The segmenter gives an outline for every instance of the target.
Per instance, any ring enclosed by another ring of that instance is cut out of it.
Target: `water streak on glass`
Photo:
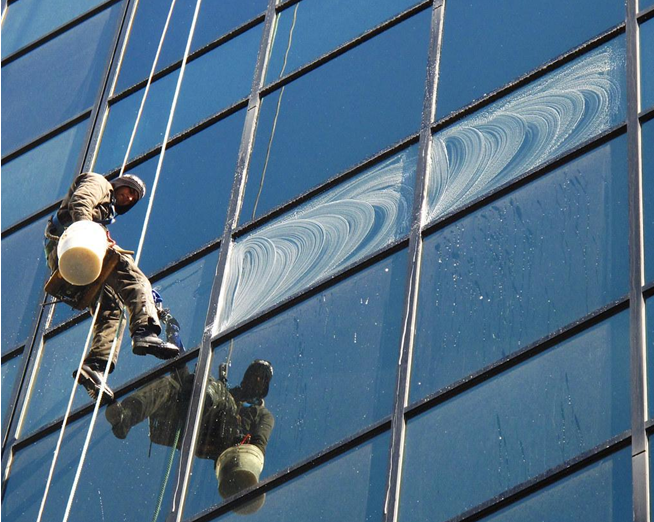
[[[356,178],[320,196],[259,230],[248,235],[234,244],[229,263],[224,307],[222,317],[215,327],[216,332],[235,324],[328,276],[399,238],[408,231],[411,210],[417,149],[413,147],[371,168]]]
[[[483,194],[508,182],[551,158],[571,149],[623,120],[625,112],[625,58],[624,39],[620,38],[590,53],[442,131],[435,134],[428,192],[428,220],[432,221],[463,206]]]

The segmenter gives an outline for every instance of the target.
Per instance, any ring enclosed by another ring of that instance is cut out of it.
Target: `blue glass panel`
[[[265,97],[262,106],[240,221],[245,222],[261,215],[419,129],[426,74],[425,70],[431,13],[428,9]]]
[[[22,432],[28,434],[41,426],[62,416],[65,412],[73,384],[72,373],[77,367],[85,344],[91,322],[87,320],[46,341],[41,358],[36,384],[31,396]],[[181,324],[181,336],[185,347],[191,348],[197,345],[201,339],[204,328],[207,307],[217,259],[217,251],[154,284],[164,299],[164,304]],[[108,380],[109,385],[114,389],[131,379],[160,364],[160,360],[153,357],[137,357],[131,354],[131,342],[127,331],[121,346],[121,354],[115,371]],[[76,392],[74,407],[80,406],[91,401],[81,386]]]
[[[166,440],[149,436],[150,427],[146,421],[130,430],[126,439],[120,429],[113,431],[104,407],[100,410],[69,518],[70,522],[125,520],[163,522],[167,517],[175,481],[175,471],[178,465],[179,453],[165,444]],[[36,520],[53,456],[53,449],[60,433],[56,432],[17,452],[2,507],[3,520],[13,521]],[[89,415],[67,427],[42,520],[62,520],[88,428]],[[172,443],[177,435],[177,426],[171,426],[165,433]],[[147,394],[149,389],[147,384],[123,400],[128,401],[138,393]],[[161,434],[165,427],[159,423],[157,433]],[[186,411],[179,410],[179,416],[185,419]]]
[[[405,289],[406,254],[403,250],[258,326],[215,350],[212,365],[198,447],[206,448],[194,465],[186,514],[196,512],[219,502],[215,487],[213,459],[217,458],[223,448],[233,443],[238,436],[214,429],[215,411],[221,404],[208,397],[217,397],[222,385],[218,381],[221,363],[227,364],[229,391],[237,401],[249,388],[243,377],[254,359],[268,360],[275,370],[265,400],[265,412],[261,411],[254,425],[238,424],[238,429],[252,436],[252,444],[260,444],[265,451],[265,464],[261,477],[270,476],[364,429],[371,424],[391,414],[402,329],[403,298]],[[274,429],[268,432],[268,445],[264,440],[269,417],[274,418]],[[233,417],[224,414],[225,426],[233,426]],[[244,420],[250,415],[245,407],[238,412]],[[250,402],[257,403],[259,396],[250,398]]]
[[[74,176],[74,171],[88,127],[88,120],[77,125],[2,166],[2,222],[5,229],[37,211],[53,203],[64,196]]]
[[[418,0],[383,0],[376,2],[370,2],[363,0],[336,0],[329,2],[323,2],[319,0],[304,0],[279,13],[276,22],[273,45],[266,75],[267,83],[293,71],[345,43],[416,4]]]
[[[247,513],[249,522],[268,522],[272,520],[295,520],[299,521],[322,520],[341,520],[351,522],[370,522],[382,520],[386,489],[389,436],[384,434],[320,466],[252,501],[247,505],[216,519],[222,522],[234,522],[243,520],[243,515]],[[253,512],[256,506],[260,506],[259,511]]]
[[[12,3],[9,7],[2,28],[2,54],[3,58],[26,45],[50,32],[94,7],[100,4],[103,0],[75,0],[67,2],[44,2],[40,0],[21,0]]]
[[[619,522],[630,520],[632,516],[632,476],[630,448],[626,448],[528,497],[489,517],[481,519],[485,522]]]
[[[623,21],[625,16],[624,2],[611,0],[580,0],[573,2],[565,0],[556,0],[544,6],[537,6],[522,0],[506,0],[502,2],[488,2],[484,0],[468,0],[447,3],[446,7],[437,112],[438,117],[442,117],[495,90],[533,69]],[[474,39],[469,35],[480,35]]]
[[[44,295],[43,288],[48,274],[44,257],[43,246],[43,234],[46,224],[46,219],[42,219],[16,232],[2,240],[1,251],[2,261],[1,266],[2,288],[1,306],[2,340],[2,347],[3,351],[13,348],[24,342],[32,330],[39,311],[39,306]]]
[[[654,103],[654,20],[651,20],[641,25],[640,30],[640,36],[641,40],[640,45],[640,70],[642,86],[641,97],[641,108],[644,110],[651,108]]]
[[[654,282],[654,121],[650,121],[642,126],[642,145],[643,167],[643,191],[645,258],[645,272],[646,282]]]
[[[319,196],[284,216],[236,241],[231,254],[226,289],[226,298],[220,323],[216,325],[217,330],[236,324],[331,275],[407,234],[409,229],[417,155],[417,147],[412,147],[372,167],[357,177]]]
[[[11,398],[17,374],[22,362],[22,351],[21,353],[2,363],[1,370],[1,409],[0,416],[2,420],[2,427],[3,433],[6,425],[5,417],[8,412],[9,401]]]
[[[428,199],[430,220],[434,220],[462,206],[489,191],[511,181],[518,176],[579,145],[624,120],[626,112],[625,60],[625,39],[621,37],[561,68],[436,134],[435,133]]]
[[[643,10],[654,5],[654,0],[639,0],[638,4],[640,10]]]
[[[127,49],[121,67],[115,92],[118,93],[149,76],[170,6],[170,2],[140,2],[136,14],[130,35]],[[191,52],[200,48],[233,29],[254,18],[266,9],[267,2],[263,0],[250,0],[246,2],[239,0],[204,0],[201,5],[192,43]],[[197,0],[177,0],[157,65],[157,71],[181,59],[184,53]]]
[[[3,105],[2,116],[3,139],[2,148],[3,155],[14,150],[91,107],[95,99],[105,68],[116,26],[122,7],[119,2],[21,58],[3,67],[2,96]]]
[[[630,428],[629,349],[629,312],[625,311],[598,325],[436,407],[408,422],[400,510],[402,522],[425,520],[436,522],[447,520],[596,446]]]
[[[628,293],[628,226],[626,138],[622,136],[457,222],[428,238],[424,246],[412,383],[412,397],[416,399],[439,389],[551,333],[557,329]]]
[[[654,353],[654,299],[651,298],[646,301],[646,328],[648,376],[648,382],[651,383],[653,382]],[[652,402],[654,399],[654,390],[652,389],[654,386],[650,385],[647,389],[648,389],[649,402],[648,403],[650,419],[654,417],[653,410],[654,406]]]

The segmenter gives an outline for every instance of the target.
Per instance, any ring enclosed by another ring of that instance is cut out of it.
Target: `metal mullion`
[[[644,266],[642,186],[641,131],[638,116],[640,104],[639,45],[639,27],[637,19],[637,0],[626,0],[627,77],[627,104],[629,211],[630,305],[630,340],[632,467],[634,522],[646,522],[650,521],[649,474],[649,455],[648,440],[645,425],[647,417],[647,390],[645,324],[645,304],[642,291],[644,280]]]
[[[654,17],[654,5],[648,7],[644,10],[640,12],[637,18],[639,23],[643,23],[653,17]]]
[[[17,354],[21,353],[25,348],[25,343],[21,343],[17,345],[16,345],[12,348],[7,350],[3,353],[2,354],[1,359],[2,357],[2,363],[14,358]]]
[[[654,118],[654,106],[653,106],[646,109],[639,114],[639,119],[641,123],[641,125],[643,125]]]
[[[108,8],[123,0],[108,0],[62,25],[46,34],[20,48],[8,56],[1,60],[2,67],[20,58],[39,47],[45,44],[71,29],[79,25]]]
[[[412,224],[409,239],[409,245],[406,289],[404,304],[403,331],[400,346],[400,353],[392,418],[387,489],[383,513],[383,522],[393,522],[398,521],[405,438],[406,432],[405,409],[409,401],[410,378],[417,311],[422,249],[422,231],[426,214],[426,204],[432,140],[431,126],[436,114],[437,92],[442,41],[445,0],[436,0],[432,7],[432,13],[426,78],[420,131],[418,160],[416,170],[416,185]]]
[[[184,427],[178,469],[171,508],[166,522],[182,522],[187,490],[194,461],[195,449],[201,422],[201,415],[204,402],[204,391],[210,374],[212,353],[211,340],[214,323],[220,316],[220,299],[232,242],[231,235],[236,226],[242,202],[247,174],[261,103],[259,92],[262,84],[272,38],[275,15],[275,0],[269,0],[265,16],[263,32],[253,79],[238,157],[234,180],[221,245],[216,271],[211,291],[204,332],[200,347],[191,397]]]

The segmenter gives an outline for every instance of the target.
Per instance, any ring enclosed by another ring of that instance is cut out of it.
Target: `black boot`
[[[78,383],[84,387],[91,398],[96,401],[101,388],[103,377],[99,371],[85,364],[81,367]],[[105,404],[114,401],[114,392],[105,384],[102,399],[102,403]],[[73,372],[73,378],[75,378],[77,372]]]
[[[157,334],[153,331],[145,328],[139,328],[133,333],[132,340],[133,353],[140,356],[149,355],[153,355],[158,358],[163,359],[170,359],[179,356],[179,348],[173,344],[166,342],[159,338]]]
[[[112,427],[112,431],[117,438],[121,439],[125,439],[132,426],[131,421],[131,411],[127,408],[123,407],[121,403],[114,403],[107,407],[104,415]]]

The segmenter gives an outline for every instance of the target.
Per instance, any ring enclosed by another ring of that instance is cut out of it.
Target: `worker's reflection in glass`
[[[210,376],[206,388],[204,405],[196,450],[196,457],[214,460],[220,495],[227,498],[256,483],[263,467],[265,450],[274,425],[274,417],[265,406],[264,399],[268,393],[273,373],[272,365],[266,360],[255,360],[247,368],[239,385],[231,388],[227,386],[226,365],[222,365],[217,379]],[[132,427],[149,418],[150,438],[153,443],[177,448],[181,447],[181,433],[184,424],[193,387],[194,376],[185,366],[146,385],[120,402],[115,402],[107,408],[105,413],[115,436],[124,440]],[[265,494],[235,509],[242,513],[253,513],[263,505]]]

